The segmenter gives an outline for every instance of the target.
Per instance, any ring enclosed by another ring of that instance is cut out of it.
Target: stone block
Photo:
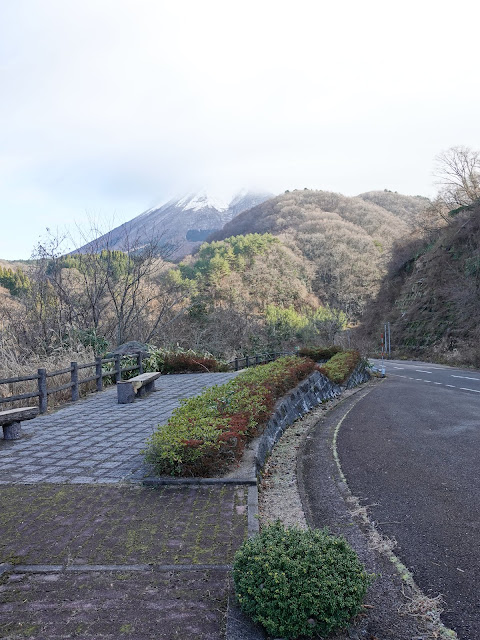
[[[132,384],[128,381],[117,382],[117,398],[119,404],[124,404],[133,403],[135,398],[135,392]]]
[[[3,434],[5,440],[16,440],[21,438],[21,422],[17,421],[9,424],[3,425]]]

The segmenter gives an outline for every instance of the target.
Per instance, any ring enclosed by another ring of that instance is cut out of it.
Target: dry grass
[[[346,500],[352,516],[360,521],[366,530],[369,547],[373,550],[385,555],[396,565],[405,581],[406,588],[401,589],[406,602],[399,608],[400,613],[420,619],[428,625],[428,636],[425,636],[425,640],[458,640],[457,635],[451,630],[444,627],[440,617],[443,610],[443,596],[439,595],[433,598],[425,595],[416,585],[412,576],[394,555],[393,550],[397,544],[395,539],[384,536],[376,529],[375,522],[371,521],[368,514],[368,506],[362,506],[356,496],[348,496]]]
[[[0,379],[35,375],[38,368],[45,368],[47,373],[68,368],[71,362],[76,362],[80,365],[95,361],[95,355],[90,348],[80,347],[70,350],[66,349],[55,353],[48,357],[33,359],[26,364],[19,361],[15,353],[4,344],[0,344]],[[34,392],[38,390],[37,380],[31,380],[6,384],[0,384],[0,400],[11,396]],[[48,407],[50,408],[63,404],[71,399],[71,391],[67,389],[48,396]],[[0,403],[0,409],[4,410],[27,406],[38,406],[38,398],[34,397],[14,402]],[[66,373],[47,379],[47,390],[64,385],[70,381],[70,374]],[[84,396],[95,388],[95,381],[80,385],[80,395]],[[94,368],[80,371],[79,379],[93,375]]]

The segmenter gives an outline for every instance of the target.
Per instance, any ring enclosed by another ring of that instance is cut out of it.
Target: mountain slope
[[[158,242],[159,246],[170,246],[170,258],[180,258],[188,254],[205,240],[208,235],[221,228],[236,215],[268,199],[272,194],[254,192],[243,190],[231,198],[225,199],[213,196],[205,191],[186,195],[179,199],[173,199],[161,205],[154,207],[78,249],[76,252],[97,252],[104,249],[117,250],[125,250],[127,245],[136,249],[153,242]]]
[[[401,216],[365,198],[359,197],[348,197],[332,192],[304,190],[289,192],[266,201],[232,219],[222,230],[210,236],[209,240],[221,240],[230,236],[269,232],[280,237],[286,244],[309,261],[314,271],[313,288],[316,295],[331,306],[344,311],[354,318],[361,315],[368,301],[377,293],[380,281],[385,272],[394,241],[408,235],[415,222],[405,222]],[[417,207],[414,211],[416,216],[425,205],[424,199],[414,200]],[[397,202],[404,197],[395,194]],[[407,196],[408,205],[412,205],[411,199]]]
[[[436,231],[434,236],[413,239],[406,243],[400,243],[394,248],[392,261],[377,298],[364,318],[363,331],[372,344],[378,343],[384,321],[390,321],[392,329],[392,346],[397,353],[424,359],[438,359],[480,366],[480,331],[478,320],[480,313],[480,203],[465,208],[451,217],[448,225]]]
[[[387,190],[382,191],[372,191],[363,193],[357,196],[367,202],[375,204],[392,213],[403,221],[412,229],[418,226],[422,215],[425,209],[430,203],[429,199],[422,196],[408,196]]]

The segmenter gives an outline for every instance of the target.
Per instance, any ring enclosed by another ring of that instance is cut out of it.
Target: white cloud
[[[407,0],[399,5],[372,0],[336,2],[249,0],[239,3],[224,1],[88,0],[78,3],[62,0],[18,0],[0,5],[0,195],[3,233],[0,239],[0,257],[26,256],[42,227],[62,220],[83,219],[85,210],[118,212],[120,219],[131,218],[157,199],[196,185],[236,186],[252,184],[275,190],[305,186],[337,190],[349,194],[383,186],[408,193],[431,193],[431,169],[434,155],[455,143],[480,148],[476,42],[479,11],[470,0],[455,3]]]

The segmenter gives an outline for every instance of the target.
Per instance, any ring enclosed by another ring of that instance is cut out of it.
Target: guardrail
[[[105,358],[96,357],[95,362],[80,364],[71,361],[70,367],[55,371],[49,372],[44,368],[38,369],[36,374],[0,379],[0,384],[12,384],[33,381],[37,381],[37,390],[32,392],[24,393],[0,398],[0,405],[16,402],[33,398],[38,398],[38,405],[40,413],[45,413],[48,408],[48,398],[53,394],[71,389],[71,401],[76,402],[80,396],[80,386],[94,381],[96,382],[96,391],[102,391],[104,387],[104,378],[109,377],[114,379],[116,383],[122,380],[122,374],[131,371],[136,371],[140,374],[144,372],[143,359],[150,354],[139,351],[136,355],[137,364],[122,367],[122,358],[131,360],[135,355],[117,355]],[[284,355],[292,355],[292,352],[274,352],[249,355],[238,357],[228,363],[229,368],[235,371],[257,365],[271,362]],[[48,381],[56,377],[70,374],[69,382],[53,387],[49,387]],[[95,373],[83,378],[80,377],[80,371],[95,368]],[[104,365],[108,363],[114,363],[113,370],[104,370]]]

